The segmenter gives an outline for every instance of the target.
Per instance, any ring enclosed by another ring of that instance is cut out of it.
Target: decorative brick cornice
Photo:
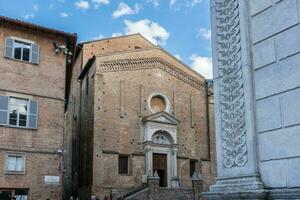
[[[100,72],[124,71],[137,70],[149,69],[153,68],[157,68],[161,69],[179,79],[190,85],[195,88],[200,89],[206,88],[205,87],[205,82],[199,80],[180,69],[160,58],[155,57],[153,58],[131,59],[123,59],[119,60],[109,61],[102,62],[98,64],[98,68]]]

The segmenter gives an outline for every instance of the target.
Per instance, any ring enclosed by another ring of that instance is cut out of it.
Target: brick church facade
[[[169,188],[192,187],[191,177],[194,172],[201,173],[204,178],[204,189],[213,182],[215,173],[214,150],[213,98],[208,90],[207,83],[203,76],[194,71],[160,47],[155,46],[139,34],[132,35],[87,42],[78,45],[77,60],[75,64],[73,77],[74,87],[71,92],[67,115],[67,129],[72,129],[75,147],[73,151],[75,162],[73,166],[74,183],[79,196],[85,199],[89,196],[98,196],[102,198],[113,190],[117,190],[122,195],[142,186],[146,183],[148,174],[157,171],[160,178],[160,186]]]

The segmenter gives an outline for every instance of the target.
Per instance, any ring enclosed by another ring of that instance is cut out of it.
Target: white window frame
[[[29,99],[15,97],[9,96],[8,103],[8,118],[7,125],[13,127],[24,128],[28,128],[29,121],[30,103]],[[19,108],[18,106],[17,115],[17,124],[15,125],[10,124],[10,110],[11,106],[10,101],[12,99],[20,99],[25,100],[27,101],[27,105],[26,120],[26,126],[19,126]]]
[[[26,164],[26,155],[23,153],[22,153],[6,152],[5,159],[5,163],[4,168],[5,174],[25,174],[26,168],[25,170]],[[23,164],[22,169],[24,170],[20,171],[12,171],[7,169],[8,162],[8,158],[11,157],[22,157],[23,159]]]
[[[30,62],[31,60],[31,53],[32,49],[31,45],[32,47],[31,43],[27,43],[19,40],[14,40],[13,45],[13,58],[17,60],[19,60],[25,62]],[[15,50],[16,46],[15,48],[16,45],[14,44],[18,43],[18,44],[23,46],[21,46],[20,59],[16,58],[15,55]],[[24,52],[25,47],[24,49],[25,44],[27,46],[29,46],[29,51],[28,60],[24,60],[23,56]]]
[[[22,38],[11,36],[12,37],[8,37],[13,40],[13,46],[12,57],[11,59],[18,61],[29,63],[32,63],[33,65],[32,58],[32,45],[35,44],[35,45],[37,44],[33,41]],[[29,59],[29,61],[24,60],[22,59],[23,55],[23,50],[21,53],[21,59],[16,59],[15,56],[15,45],[16,41],[24,42],[25,43],[30,44]]]

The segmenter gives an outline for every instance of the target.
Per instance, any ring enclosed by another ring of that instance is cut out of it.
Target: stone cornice
[[[158,68],[163,70],[173,76],[179,79],[195,88],[203,90],[201,89],[205,88],[205,82],[201,81],[178,68],[162,59],[157,57],[152,57],[154,58],[131,59],[123,59],[110,61],[100,62],[102,63],[97,63],[97,65],[99,72],[105,72],[122,71],[141,70],[145,69]]]

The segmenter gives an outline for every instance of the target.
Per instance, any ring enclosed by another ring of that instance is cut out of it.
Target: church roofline
[[[99,65],[98,71],[102,73],[106,72],[125,71],[136,70],[140,70],[154,68],[158,68],[163,70],[173,76],[179,79],[195,88],[200,90],[206,87],[205,80],[201,80],[196,76],[194,76],[180,68],[159,57],[149,57],[147,58],[132,58],[122,59],[108,60],[106,59],[98,63],[97,60],[97,68]]]
[[[126,53],[132,53],[146,51],[155,50],[159,50],[171,57],[171,58],[175,60],[179,63],[185,68],[195,75],[196,76],[201,78],[205,80],[206,80],[206,78],[198,72],[193,69],[186,64],[180,60],[164,49],[159,46],[156,46],[152,47],[144,48],[140,49],[130,50],[125,51],[113,52],[102,54],[96,54],[95,56],[100,58],[104,57],[108,57],[116,55],[120,55]],[[107,62],[111,62],[115,60],[111,60]],[[143,58],[146,59],[148,58]],[[128,60],[130,60],[129,58]]]
[[[136,36],[140,36],[141,37],[146,41],[152,46],[155,47],[155,45],[142,35],[139,33],[136,33],[132,34],[124,35],[113,37],[104,38],[100,39],[90,40],[78,43],[78,45],[82,45],[86,44],[100,41],[111,40],[123,38]]]
[[[94,42],[109,40],[124,38],[128,37],[139,36],[141,37],[150,44],[151,44],[152,47],[138,49],[132,50],[123,51],[117,52],[113,52],[104,54],[96,55],[97,57],[104,56],[114,55],[131,52],[135,52],[152,49],[156,49],[160,50],[178,62],[183,66],[197,75],[204,79],[206,78],[201,74],[195,70],[193,69],[182,61],[160,46],[159,45],[157,46],[155,45],[146,38],[141,34],[140,33],[136,33],[134,34],[125,35],[114,37],[112,37],[100,39],[87,41],[79,43],[78,45],[82,46],[82,45]]]
[[[206,79],[204,76],[195,70],[193,69],[182,61],[182,60],[179,59],[169,52],[163,48],[159,46],[156,47],[158,48],[168,55],[170,56],[178,62],[180,62],[183,66],[192,71],[199,76],[205,79]]]

